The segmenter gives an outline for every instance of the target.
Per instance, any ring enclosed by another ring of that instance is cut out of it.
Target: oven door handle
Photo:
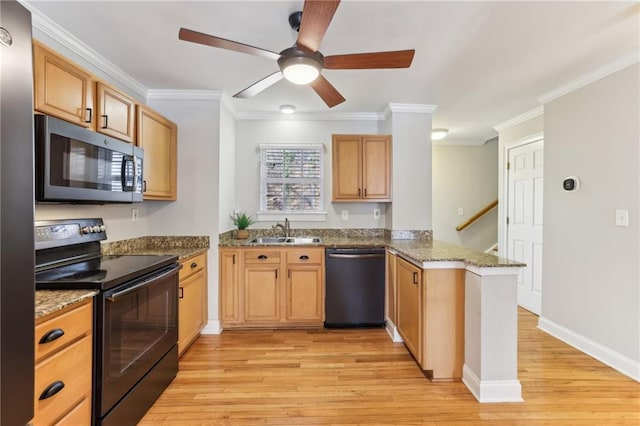
[[[119,299],[144,287],[149,285],[154,282],[158,280],[166,277],[172,274],[177,273],[179,267],[174,267],[169,270],[165,272],[151,277],[132,286],[125,289],[112,294],[112,295],[107,296],[107,300],[111,302],[115,302]]]

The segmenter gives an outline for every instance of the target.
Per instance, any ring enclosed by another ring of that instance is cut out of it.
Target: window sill
[[[327,212],[311,212],[307,213],[299,212],[257,212],[257,221],[284,221],[285,218],[291,221],[315,221],[319,222],[322,221],[326,221]]]

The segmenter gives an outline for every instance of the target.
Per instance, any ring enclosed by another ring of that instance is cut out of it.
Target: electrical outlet
[[[133,223],[138,222],[139,216],[139,210],[136,208],[132,208],[131,211],[131,220]]]
[[[380,217],[380,209],[378,208],[374,208],[374,219],[379,219]]]
[[[627,227],[629,226],[629,215],[628,210],[624,209],[617,209],[615,212],[616,222],[616,226]]]
[[[348,220],[349,218],[349,214],[348,210],[342,210],[341,212],[341,216],[342,220]]]
[[[458,214],[459,216],[463,216],[464,214],[464,209],[461,207],[459,207],[458,210]]]

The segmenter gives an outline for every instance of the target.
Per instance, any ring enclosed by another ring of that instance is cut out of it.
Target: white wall
[[[393,142],[392,192],[393,202],[389,208],[392,214],[390,230],[432,230],[432,174],[431,113],[399,112],[392,111],[391,123]]]
[[[386,203],[331,203],[331,134],[378,134],[378,122],[373,120],[350,121],[344,120],[293,120],[236,120],[235,207],[254,216],[259,209],[260,159],[258,145],[265,143],[323,143],[325,148],[324,159],[324,192],[325,209],[328,213],[326,222],[292,221],[292,228],[384,228]],[[270,228],[275,221],[266,221],[252,225],[253,229]],[[373,219],[373,208],[381,208],[381,219]],[[341,219],[341,210],[348,210],[349,219],[345,221]]]
[[[433,219],[433,235],[435,239],[481,251],[485,251],[497,242],[498,208],[493,209],[464,230],[459,232],[454,229],[498,197],[498,143],[496,139],[479,146],[434,145],[432,153],[433,195],[432,205]],[[458,215],[458,208],[463,208],[463,216]]]
[[[188,235],[209,236],[211,248],[208,253],[208,292],[209,320],[218,319],[218,229],[219,219],[218,215],[219,191],[220,186],[219,173],[220,101],[215,99],[150,99],[147,104],[178,125],[178,201],[161,201],[147,202],[147,226],[149,235]]]
[[[235,228],[230,215],[235,207],[235,192],[236,188],[235,179],[235,148],[236,144],[235,137],[235,120],[223,103],[220,109],[220,137],[219,160],[219,170],[218,170],[220,186],[219,191],[220,191],[218,208],[219,220],[218,224],[219,234]]]
[[[640,66],[636,64],[557,99],[545,105],[545,149],[543,286],[541,323],[543,327],[615,366],[640,379],[640,213],[640,177],[639,173],[640,141]],[[581,190],[569,194],[561,189],[562,178],[575,174],[581,181]],[[628,209],[630,227],[615,226],[615,209]]]

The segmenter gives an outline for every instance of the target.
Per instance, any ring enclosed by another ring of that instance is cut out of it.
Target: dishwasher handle
[[[384,253],[372,254],[343,254],[329,253],[328,256],[330,258],[354,259],[364,259],[379,258],[383,258],[385,257]]]

